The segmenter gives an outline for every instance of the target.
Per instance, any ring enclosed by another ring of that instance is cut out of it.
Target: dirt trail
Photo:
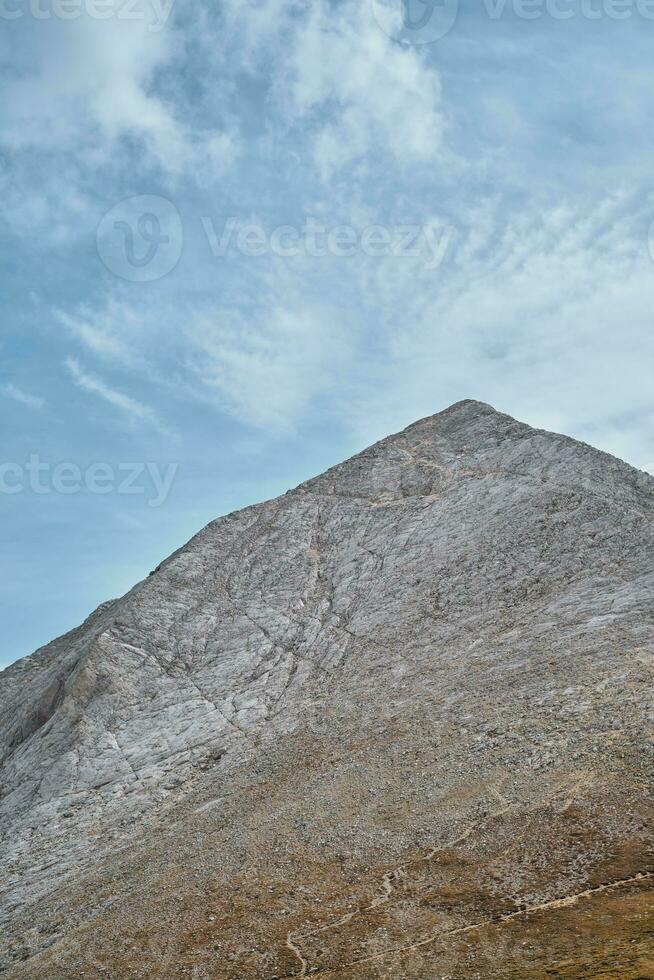
[[[306,976],[308,966],[308,962],[304,957],[299,949],[292,940],[292,932],[289,932],[286,939],[286,946],[298,960],[300,964],[300,972],[292,975],[298,977],[302,977]]]
[[[654,872],[642,872],[628,878],[606,883],[573,894],[522,908],[512,912],[490,917],[479,922],[433,934],[406,946],[396,947],[369,956],[356,959],[332,968],[312,971],[312,975],[327,976],[358,965],[377,961],[389,956],[403,954],[432,944],[440,939],[444,939],[481,929],[489,925],[497,925],[536,913],[574,906],[581,900],[606,892],[654,878]]]
[[[295,940],[299,942],[347,924],[358,916],[374,910],[387,903],[395,890],[395,883],[405,877],[408,870],[422,864],[429,863],[435,859],[438,854],[465,843],[475,833],[491,822],[503,816],[517,805],[517,801],[511,801],[506,798],[498,787],[494,786],[490,790],[500,803],[501,807],[471,825],[453,840],[435,845],[427,854],[407,860],[384,874],[380,886],[380,892],[369,904],[360,906],[332,921],[296,936]],[[557,797],[567,787],[564,785],[547,794],[532,805],[531,810],[536,810]],[[293,950],[296,956],[305,962],[295,942],[292,930],[288,935],[286,945]],[[572,780],[572,788],[579,789],[582,784],[581,780]],[[306,965],[301,976],[306,975]]]
[[[387,903],[395,891],[395,882],[405,877],[408,870],[421,864],[429,863],[440,853],[464,842],[471,837],[473,833],[492,820],[501,816],[515,805],[509,802],[505,807],[487,816],[481,821],[474,824],[455,839],[435,846],[425,855],[408,860],[383,875],[380,888],[380,893],[368,904],[357,907],[344,915],[323,925],[300,934],[294,938],[298,941],[311,938],[322,933],[339,927],[348,923],[358,916],[374,910]],[[289,945],[292,940],[293,930],[288,935],[286,946],[293,949],[296,954],[303,959],[294,941]]]

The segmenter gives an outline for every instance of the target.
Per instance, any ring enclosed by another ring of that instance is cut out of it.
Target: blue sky
[[[417,0],[342,0],[338,2],[138,0],[6,0],[1,4],[0,225],[2,308],[0,359],[1,667],[78,623],[101,601],[121,594],[214,516],[279,493],[380,438],[463,397],[479,398],[532,424],[567,432],[654,472],[652,357],[654,353],[654,193],[651,185],[654,7],[601,0],[548,0],[547,4],[445,2],[438,10]]]

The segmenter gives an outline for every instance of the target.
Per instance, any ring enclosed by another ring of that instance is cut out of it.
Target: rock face
[[[281,978],[294,976],[427,978],[654,977],[651,738],[654,649],[654,479],[584,444],[527,427],[479,402],[463,402],[382,442],[281,497],[214,521],[122,599],[101,606],[82,626],[0,673],[0,971],[17,980],[95,977]]]

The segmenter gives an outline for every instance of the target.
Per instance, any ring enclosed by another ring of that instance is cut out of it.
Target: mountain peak
[[[214,521],[124,597],[101,608],[76,630],[0,675],[0,832],[11,870],[0,886],[0,964],[17,980],[83,976],[101,963],[111,975],[159,976],[162,961],[179,964],[180,975],[260,980],[319,971],[350,976],[350,965],[413,949],[406,975],[428,978],[439,974],[541,977],[549,960],[518,911],[510,920],[517,961],[504,932],[489,958],[465,974],[454,933],[482,922],[498,930],[507,909],[559,907],[554,933],[568,929],[574,946],[590,933],[574,919],[574,894],[598,903],[598,923],[605,919],[598,882],[625,883],[637,926],[649,846],[644,829],[652,815],[645,784],[654,599],[654,481],[584,443],[531,428],[479,401],[465,400],[384,440],[283,496]],[[593,950],[578,960],[593,970]],[[422,943],[430,933],[445,937],[437,944]],[[621,961],[638,946],[625,942]]]
[[[463,430],[466,426],[475,426],[482,422],[498,428],[509,426],[514,429],[518,427],[530,428],[512,417],[499,411],[491,405],[482,401],[471,399],[463,399],[436,413],[416,421],[408,426],[403,431],[408,433],[415,429],[426,428],[440,429],[444,432],[450,431],[455,427],[459,427]]]
[[[429,417],[436,418],[450,414],[460,414],[458,413],[472,414],[480,412],[489,413],[493,413],[499,415],[503,414],[488,403],[474,399],[462,399],[452,404],[443,410]]]
[[[311,492],[339,496],[357,496],[383,501],[415,495],[428,496],[440,493],[445,485],[474,476],[481,477],[485,474],[512,479],[530,473],[533,478],[596,489],[603,484],[622,491],[651,492],[651,478],[620,460],[572,438],[531,427],[481,401],[466,398],[435,414],[416,421],[404,429],[377,442],[351,458],[300,485],[298,492]]]

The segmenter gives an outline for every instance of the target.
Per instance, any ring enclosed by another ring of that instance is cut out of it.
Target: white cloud
[[[545,210],[509,205],[499,198],[440,214],[430,211],[425,225],[438,232],[455,224],[455,235],[437,269],[424,243],[421,254],[375,258],[360,252],[350,257],[302,255],[286,261],[273,257],[241,260],[249,301],[246,309],[207,298],[182,312],[166,295],[155,304],[151,295],[140,297],[135,306],[111,298],[100,308],[65,320],[88,351],[112,359],[117,349],[129,369],[184,398],[202,401],[267,433],[293,429],[326,409],[333,421],[350,428],[361,445],[463,397],[478,397],[532,423],[569,432],[632,461],[648,457],[649,366],[654,353],[649,311],[654,305],[654,270],[643,233],[640,201],[620,194],[606,197],[591,208],[560,202]],[[229,282],[230,265],[221,268],[220,280]]]
[[[201,157],[229,159],[230,126],[206,131],[154,82],[165,66],[183,84],[188,65],[182,44],[217,49],[212,64],[217,104],[231,91],[239,114],[251,109],[247,163],[238,181],[223,184],[219,201],[191,193],[179,201],[185,224],[184,268],[144,292],[119,285],[103,300],[74,301],[56,314],[59,325],[87,352],[187,398],[199,399],[267,432],[292,428],[323,405],[367,440],[465,395],[484,398],[538,423],[590,434],[591,419],[601,419],[604,445],[633,459],[651,458],[643,426],[632,437],[620,414],[623,405],[642,412],[648,388],[646,351],[652,350],[646,312],[653,299],[654,277],[642,225],[642,201],[592,186],[582,195],[563,181],[554,194],[543,169],[529,172],[531,195],[515,191],[515,169],[501,167],[514,152],[523,165],[533,162],[525,147],[544,124],[527,97],[490,77],[477,41],[470,78],[453,83],[452,47],[397,45],[382,32],[367,3],[282,0],[225,0],[226,23],[204,8],[186,38],[170,27],[154,36],[135,30],[123,46],[110,44],[116,25],[96,40],[103,51],[72,54],[71,77],[56,79],[52,51],[45,60],[39,81],[52,81],[54,100],[64,109],[42,140],[65,147],[84,118],[83,165],[104,154],[118,163],[124,141],[136,138],[170,172],[201,169]],[[420,222],[434,231],[454,225],[456,233],[440,266],[430,267],[423,257],[300,257],[288,261],[232,255],[221,264],[198,239],[200,209],[219,213],[224,201],[237,217],[276,215],[279,222],[315,214],[327,226]],[[452,171],[449,140],[452,131],[469,149]],[[124,396],[91,377],[97,394],[118,407]],[[449,83],[444,105],[436,57],[441,51]],[[79,89],[96,54],[99,66],[88,93]],[[276,172],[262,150],[273,148],[289,171]],[[37,130],[15,128],[16,145],[28,145]],[[488,123],[462,138],[462,126],[477,127],[480,111]],[[20,118],[21,98],[13,102],[8,125]],[[513,45],[511,66],[526,56],[520,45]],[[47,216],[51,202],[44,198],[34,209]],[[243,70],[251,72],[248,84],[238,89]],[[527,58],[539,48],[532,36]]]
[[[207,311],[195,319],[185,332],[184,341],[190,375],[187,380],[188,388],[213,402],[241,421],[269,432],[278,432],[293,428],[334,385],[335,373],[347,355],[348,341],[329,314],[329,308],[307,297],[296,305],[272,305],[245,319],[218,309]]]
[[[362,158],[374,148],[383,149],[404,166],[436,160],[442,145],[443,124],[440,112],[440,83],[436,72],[427,66],[415,49],[400,46],[390,41],[372,18],[368,4],[348,3],[339,8],[323,3],[313,7],[298,35],[297,44],[290,61],[291,94],[295,110],[300,115],[318,114],[331,106],[330,120],[319,128],[315,143],[315,158],[321,173],[325,177]]]
[[[130,357],[127,345],[112,331],[113,323],[108,310],[103,314],[94,314],[87,310],[82,310],[73,315],[60,310],[55,310],[54,315],[57,321],[73,336],[94,354],[116,358],[122,360]],[[129,319],[129,311],[123,310],[123,315]],[[92,322],[96,317],[101,322],[97,323]]]
[[[324,260],[299,259],[296,265],[273,259],[268,265],[248,267],[249,285],[254,299],[248,314],[210,299],[185,310],[183,316],[164,299],[155,303],[150,296],[136,299],[131,306],[126,299],[108,296],[102,306],[69,314],[59,311],[56,318],[92,355],[129,370],[133,376],[165,390],[171,397],[202,403],[263,431],[276,432],[293,429],[320,397],[328,397],[338,378],[347,378],[348,358],[355,360],[357,337],[347,320],[348,286],[325,298],[309,285]],[[77,362],[73,359],[76,378],[82,373]]]
[[[438,161],[443,147],[444,128],[441,107],[441,88],[438,73],[417,49],[398,45],[383,33],[373,15],[370,4],[351,0],[336,4],[323,0],[310,4],[276,0],[255,4],[232,0],[227,5],[229,27],[242,41],[254,66],[267,58],[271,43],[278,44],[285,54],[276,64],[271,88],[283,107],[286,125],[306,124],[315,163],[325,181],[346,167],[361,165],[369,153],[388,155],[403,168]]]
[[[45,406],[45,402],[43,398],[31,394],[24,391],[11,382],[0,385],[0,394],[17,402],[20,404],[33,409],[40,409]]]
[[[0,143],[11,152],[74,153],[77,166],[96,167],[121,157],[127,141],[136,141],[152,163],[168,174],[206,177],[209,171],[217,176],[234,161],[237,143],[233,131],[198,130],[188,125],[175,102],[156,93],[156,76],[183,54],[183,38],[170,21],[161,29],[153,32],[147,19],[122,19],[116,15],[101,20],[85,15],[70,21],[50,20],[40,21],[30,16],[11,23],[12,45],[7,53],[15,70],[3,84],[3,115],[0,124]],[[135,9],[135,13],[154,9],[146,3]]]
[[[77,386],[89,393],[97,396],[112,406],[119,409],[132,423],[150,425],[163,434],[169,434],[160,422],[154,410],[133,398],[109,386],[100,379],[84,370],[73,356],[65,359],[65,365]]]
[[[384,262],[366,289],[366,306],[379,309],[376,367],[381,380],[354,422],[367,440],[372,426],[376,435],[434,411],[461,397],[477,397],[535,424],[549,424],[544,415],[557,427],[628,459],[638,459],[651,438],[647,425],[651,406],[649,375],[654,349],[649,310],[654,308],[654,271],[643,232],[641,203],[615,194],[589,208],[557,206],[540,213],[536,208],[482,210],[481,221],[459,226],[457,241],[435,276],[417,262]]]

